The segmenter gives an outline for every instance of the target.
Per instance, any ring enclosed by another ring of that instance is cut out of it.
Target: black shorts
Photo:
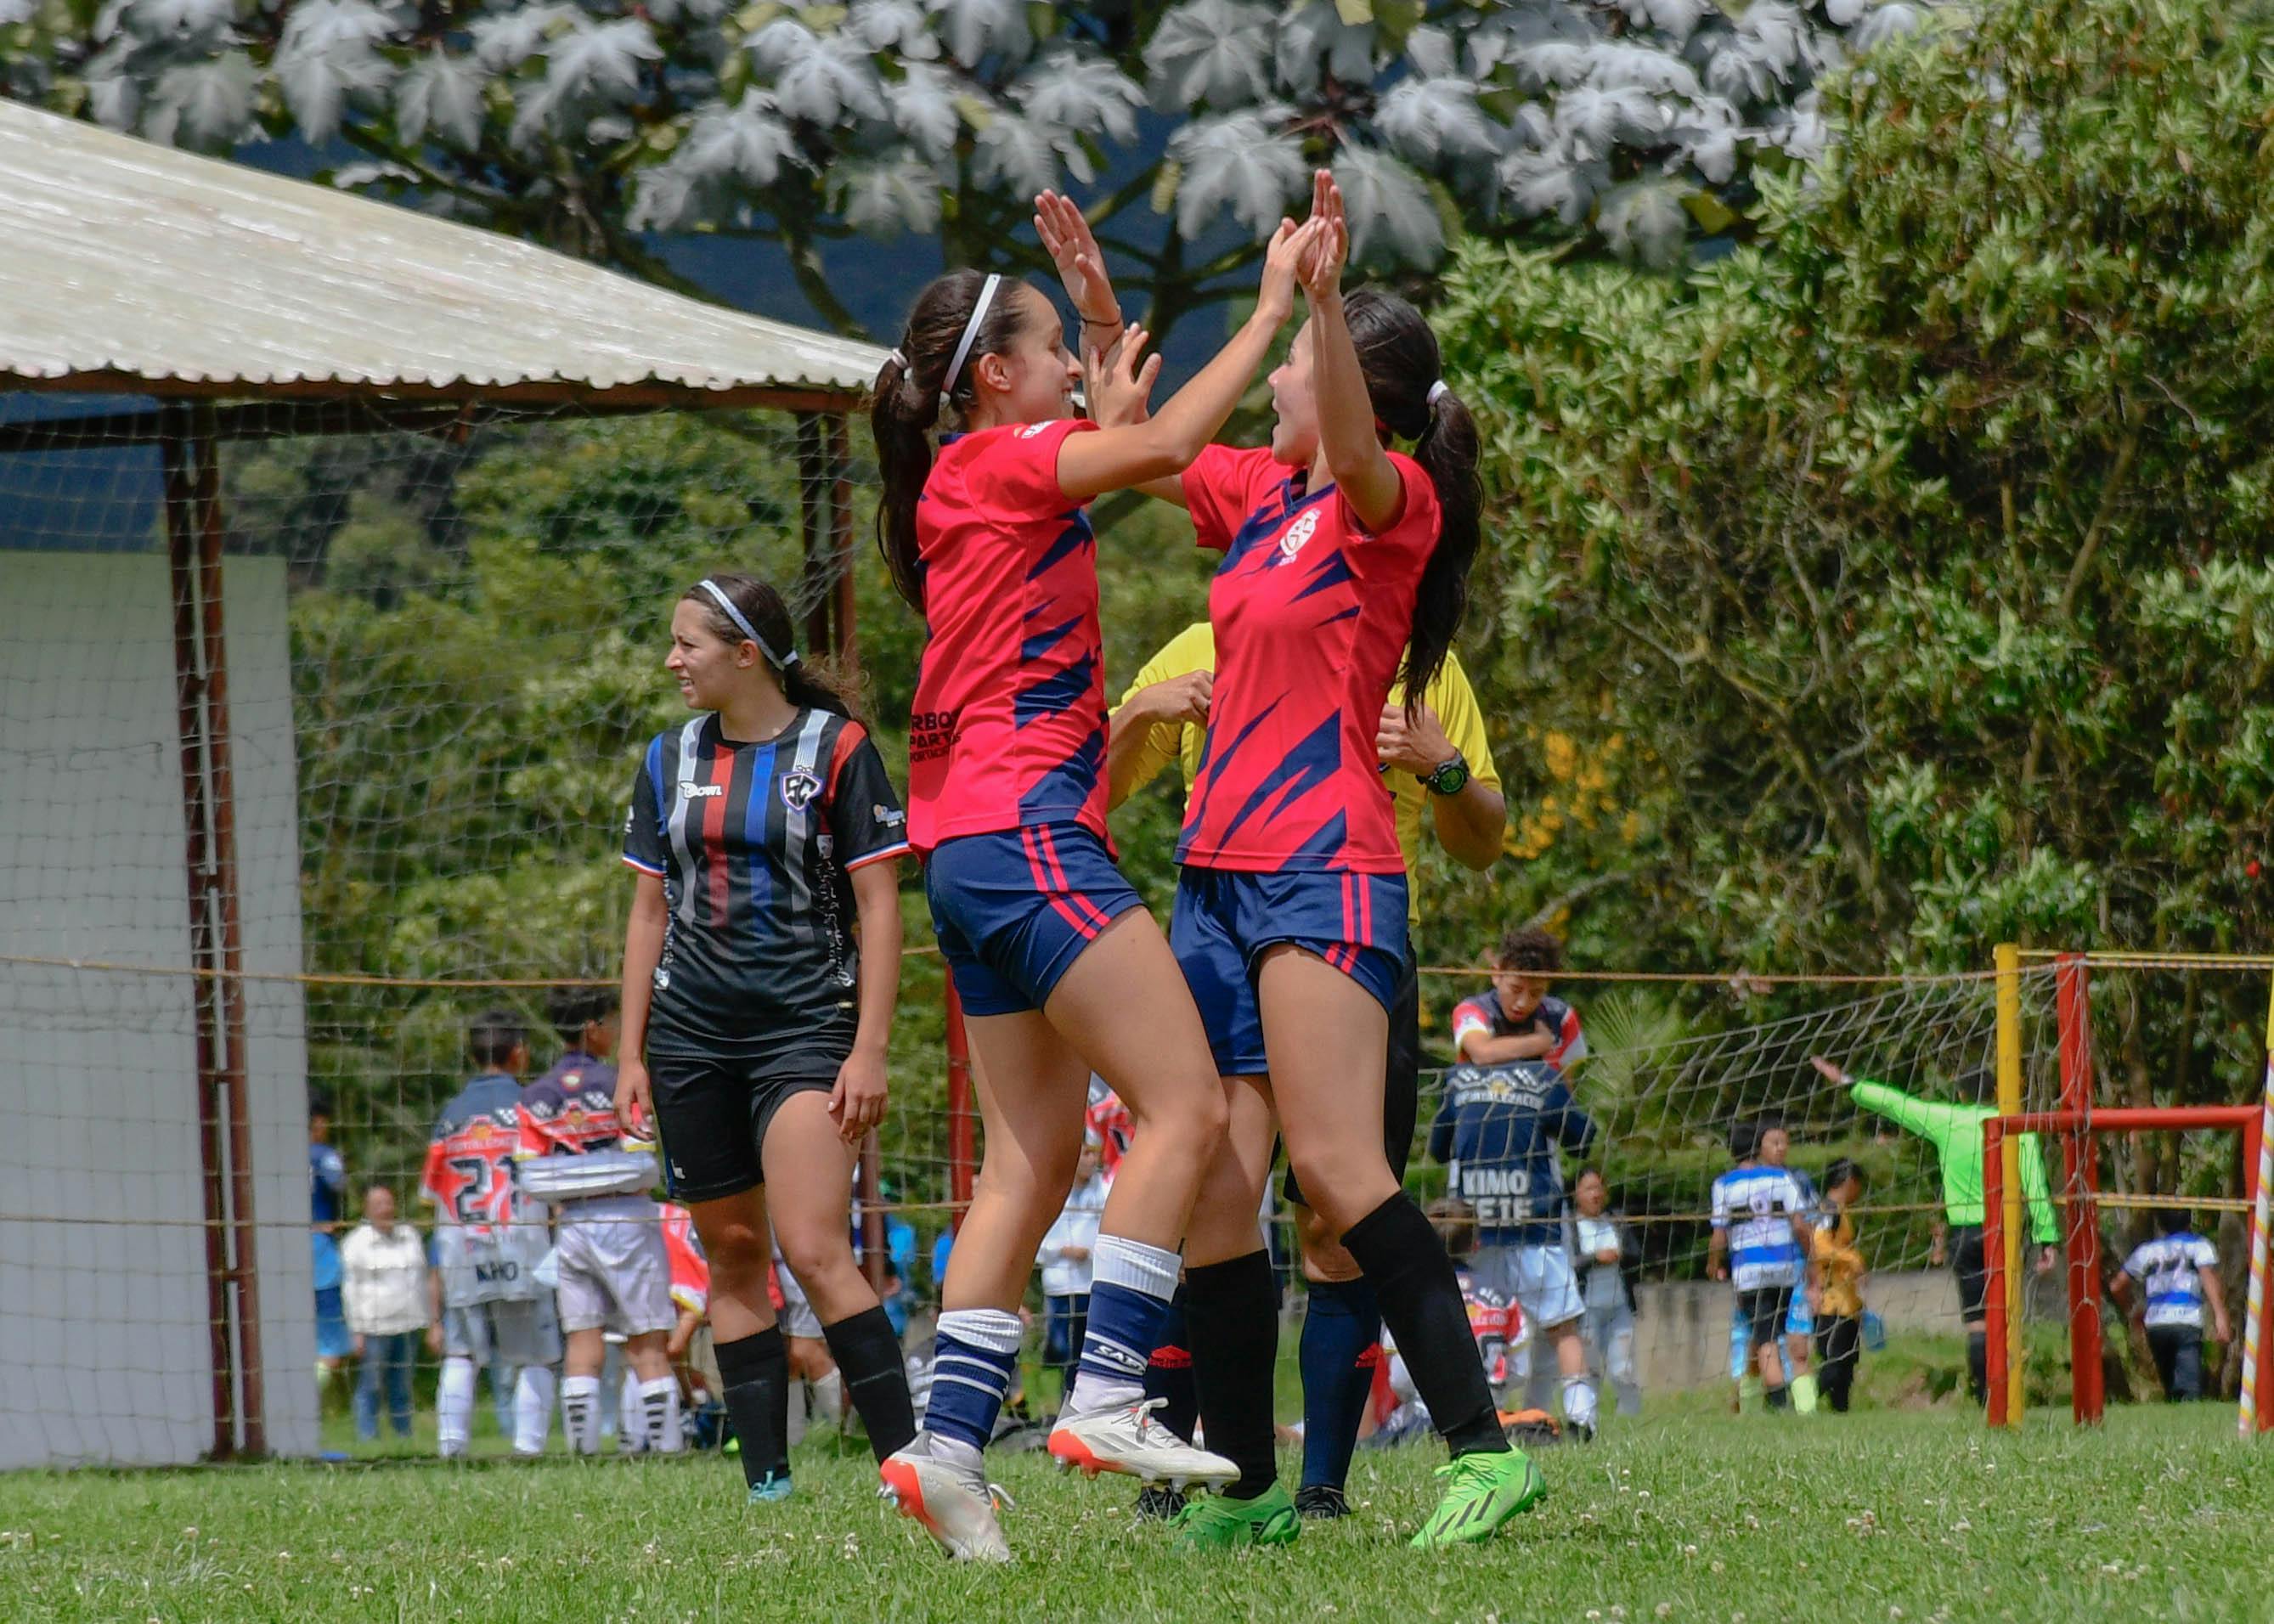
[[[764,1182],[760,1152],[772,1116],[790,1096],[804,1091],[832,1092],[840,1067],[851,1051],[854,1026],[848,1022],[802,1032],[778,1045],[734,1045],[724,1053],[658,1052],[651,1046],[647,1057],[666,1185],[673,1199],[684,1203],[718,1199],[757,1188]]]
[[[1392,1175],[1402,1181],[1409,1162],[1417,1123],[1420,1052],[1418,968],[1411,951],[1401,967],[1394,1001],[1389,1009],[1384,1096],[1384,1148]],[[1282,1186],[1284,1199],[1291,1205],[1306,1206],[1291,1165],[1286,1169]]]
[[[1982,1227],[1974,1225],[1956,1226],[1950,1232],[1952,1269],[1958,1286],[1962,1322],[1969,1324],[1983,1321],[1986,1316],[1987,1272]]]
[[[1749,1326],[1749,1350],[1757,1351],[1759,1348],[1775,1344],[1785,1333],[1796,1289],[1791,1286],[1774,1286],[1737,1292],[1739,1312]]]

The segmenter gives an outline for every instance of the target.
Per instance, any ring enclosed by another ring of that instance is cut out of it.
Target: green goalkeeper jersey
[[[1858,1106],[1884,1116],[1931,1143],[1937,1153],[1943,1184],[1943,1199],[1949,1222],[1958,1226],[1980,1226],[1984,1220],[1983,1121],[1999,1114],[1994,1106],[1931,1102],[1888,1086],[1864,1079],[1853,1083],[1850,1094]],[[2021,1180],[2034,1239],[2041,1245],[2057,1244],[2059,1230],[2037,1135],[2024,1133],[2019,1139]]]

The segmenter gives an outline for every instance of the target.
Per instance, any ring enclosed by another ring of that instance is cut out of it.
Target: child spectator
[[[1736,1165],[1713,1181],[1708,1274],[1731,1282],[1745,1330],[1748,1357],[1757,1365],[1771,1410],[1789,1409],[1797,1395],[1788,1390],[1781,1343],[1810,1242],[1806,1199],[1792,1175],[1781,1166],[1781,1146],[1773,1162],[1765,1153],[1786,1135],[1781,1126],[1741,1124],[1732,1132],[1730,1147]],[[1796,1388],[1804,1378],[1796,1375],[1790,1386]]]
[[[1825,1400],[1834,1413],[1847,1413],[1860,1351],[1865,1263],[1856,1245],[1855,1227],[1849,1209],[1861,1196],[1864,1182],[1857,1164],[1845,1158],[1834,1161],[1825,1172],[1824,1207],[1811,1233],[1811,1258],[1822,1276],[1815,1318],[1815,1342],[1820,1370],[1818,1386]]]
[[[349,1235],[340,1249],[344,1314],[360,1368],[353,1404],[358,1435],[368,1443],[379,1437],[378,1408],[383,1387],[393,1431],[399,1439],[410,1436],[411,1422],[410,1374],[419,1335],[429,1328],[426,1296],[427,1255],[422,1237],[411,1225],[396,1222],[396,1199],[388,1186],[373,1184],[364,1195],[364,1221]]]
[[[1588,1053],[1577,1013],[1567,1003],[1550,995],[1551,977],[1562,967],[1561,940],[1542,928],[1527,927],[1510,931],[1494,956],[1493,988],[1457,1005],[1453,1019],[1454,1041],[1459,1059],[1474,1065],[1495,1065],[1526,1060],[1543,1060],[1566,1071]]]
[[[1095,1134],[1086,1137],[1065,1205],[1042,1242],[1037,1255],[1045,1304],[1044,1367],[1059,1372],[1063,1385],[1071,1385],[1072,1365],[1085,1337],[1092,1274],[1092,1259],[1106,1197],[1107,1181],[1101,1171],[1101,1142]]]
[[[2193,1232],[2186,1211],[2165,1207],[2153,1214],[2157,1236],[2132,1252],[2113,1284],[2114,1292],[2144,1329],[2168,1402],[2189,1401],[2204,1397],[2203,1319],[2206,1302],[2212,1314],[2214,1340],[2223,1344],[2230,1341],[2230,1326],[2213,1244]],[[2143,1301],[2131,1303],[2135,1282],[2141,1286]]]
[[[1617,1414],[1631,1417],[1640,1413],[1640,1392],[1634,1355],[1634,1297],[1627,1272],[1630,1230],[1608,1212],[1608,1187],[1600,1169],[1590,1167],[1582,1170],[1575,1184],[1577,1255],[1582,1277],[1588,1342],[1594,1353],[1596,1367],[1615,1389]]]

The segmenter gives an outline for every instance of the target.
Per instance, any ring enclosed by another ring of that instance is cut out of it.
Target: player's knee
[[[849,1240],[844,1234],[833,1230],[824,1233],[783,1231],[780,1237],[784,1261],[809,1296],[840,1282],[843,1275],[855,1272]]]
[[[1301,1147],[1289,1147],[1290,1163],[1315,1212],[1332,1234],[1340,1237],[1382,1204],[1395,1189],[1396,1182],[1390,1176],[1378,1144],[1365,1147],[1311,1143]]]
[[[1306,1279],[1319,1283],[1344,1283],[1361,1278],[1362,1271],[1354,1258],[1343,1247],[1324,1219],[1314,1208],[1305,1206],[1294,1208],[1298,1238]]]

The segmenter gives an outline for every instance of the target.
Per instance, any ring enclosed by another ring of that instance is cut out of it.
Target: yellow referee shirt
[[[1472,778],[1497,791],[1502,788],[1473,690],[1456,655],[1449,652],[1445,664],[1425,693],[1425,702],[1437,718],[1449,742],[1465,759]],[[1199,769],[1206,730],[1196,724],[1157,724],[1149,729],[1138,755],[1130,788],[1142,787],[1172,761],[1179,762],[1187,793]],[[1195,671],[1213,671],[1216,660],[1211,625],[1204,620],[1190,626],[1167,643],[1140,671],[1122,696],[1123,705],[1139,690]],[[1404,770],[1390,769],[1384,777],[1394,798],[1397,835],[1409,875],[1415,869],[1429,793],[1420,781]],[[1409,923],[1417,929],[1420,918],[1417,895],[1409,885]],[[1394,684],[1388,703],[1403,703],[1402,685]]]

